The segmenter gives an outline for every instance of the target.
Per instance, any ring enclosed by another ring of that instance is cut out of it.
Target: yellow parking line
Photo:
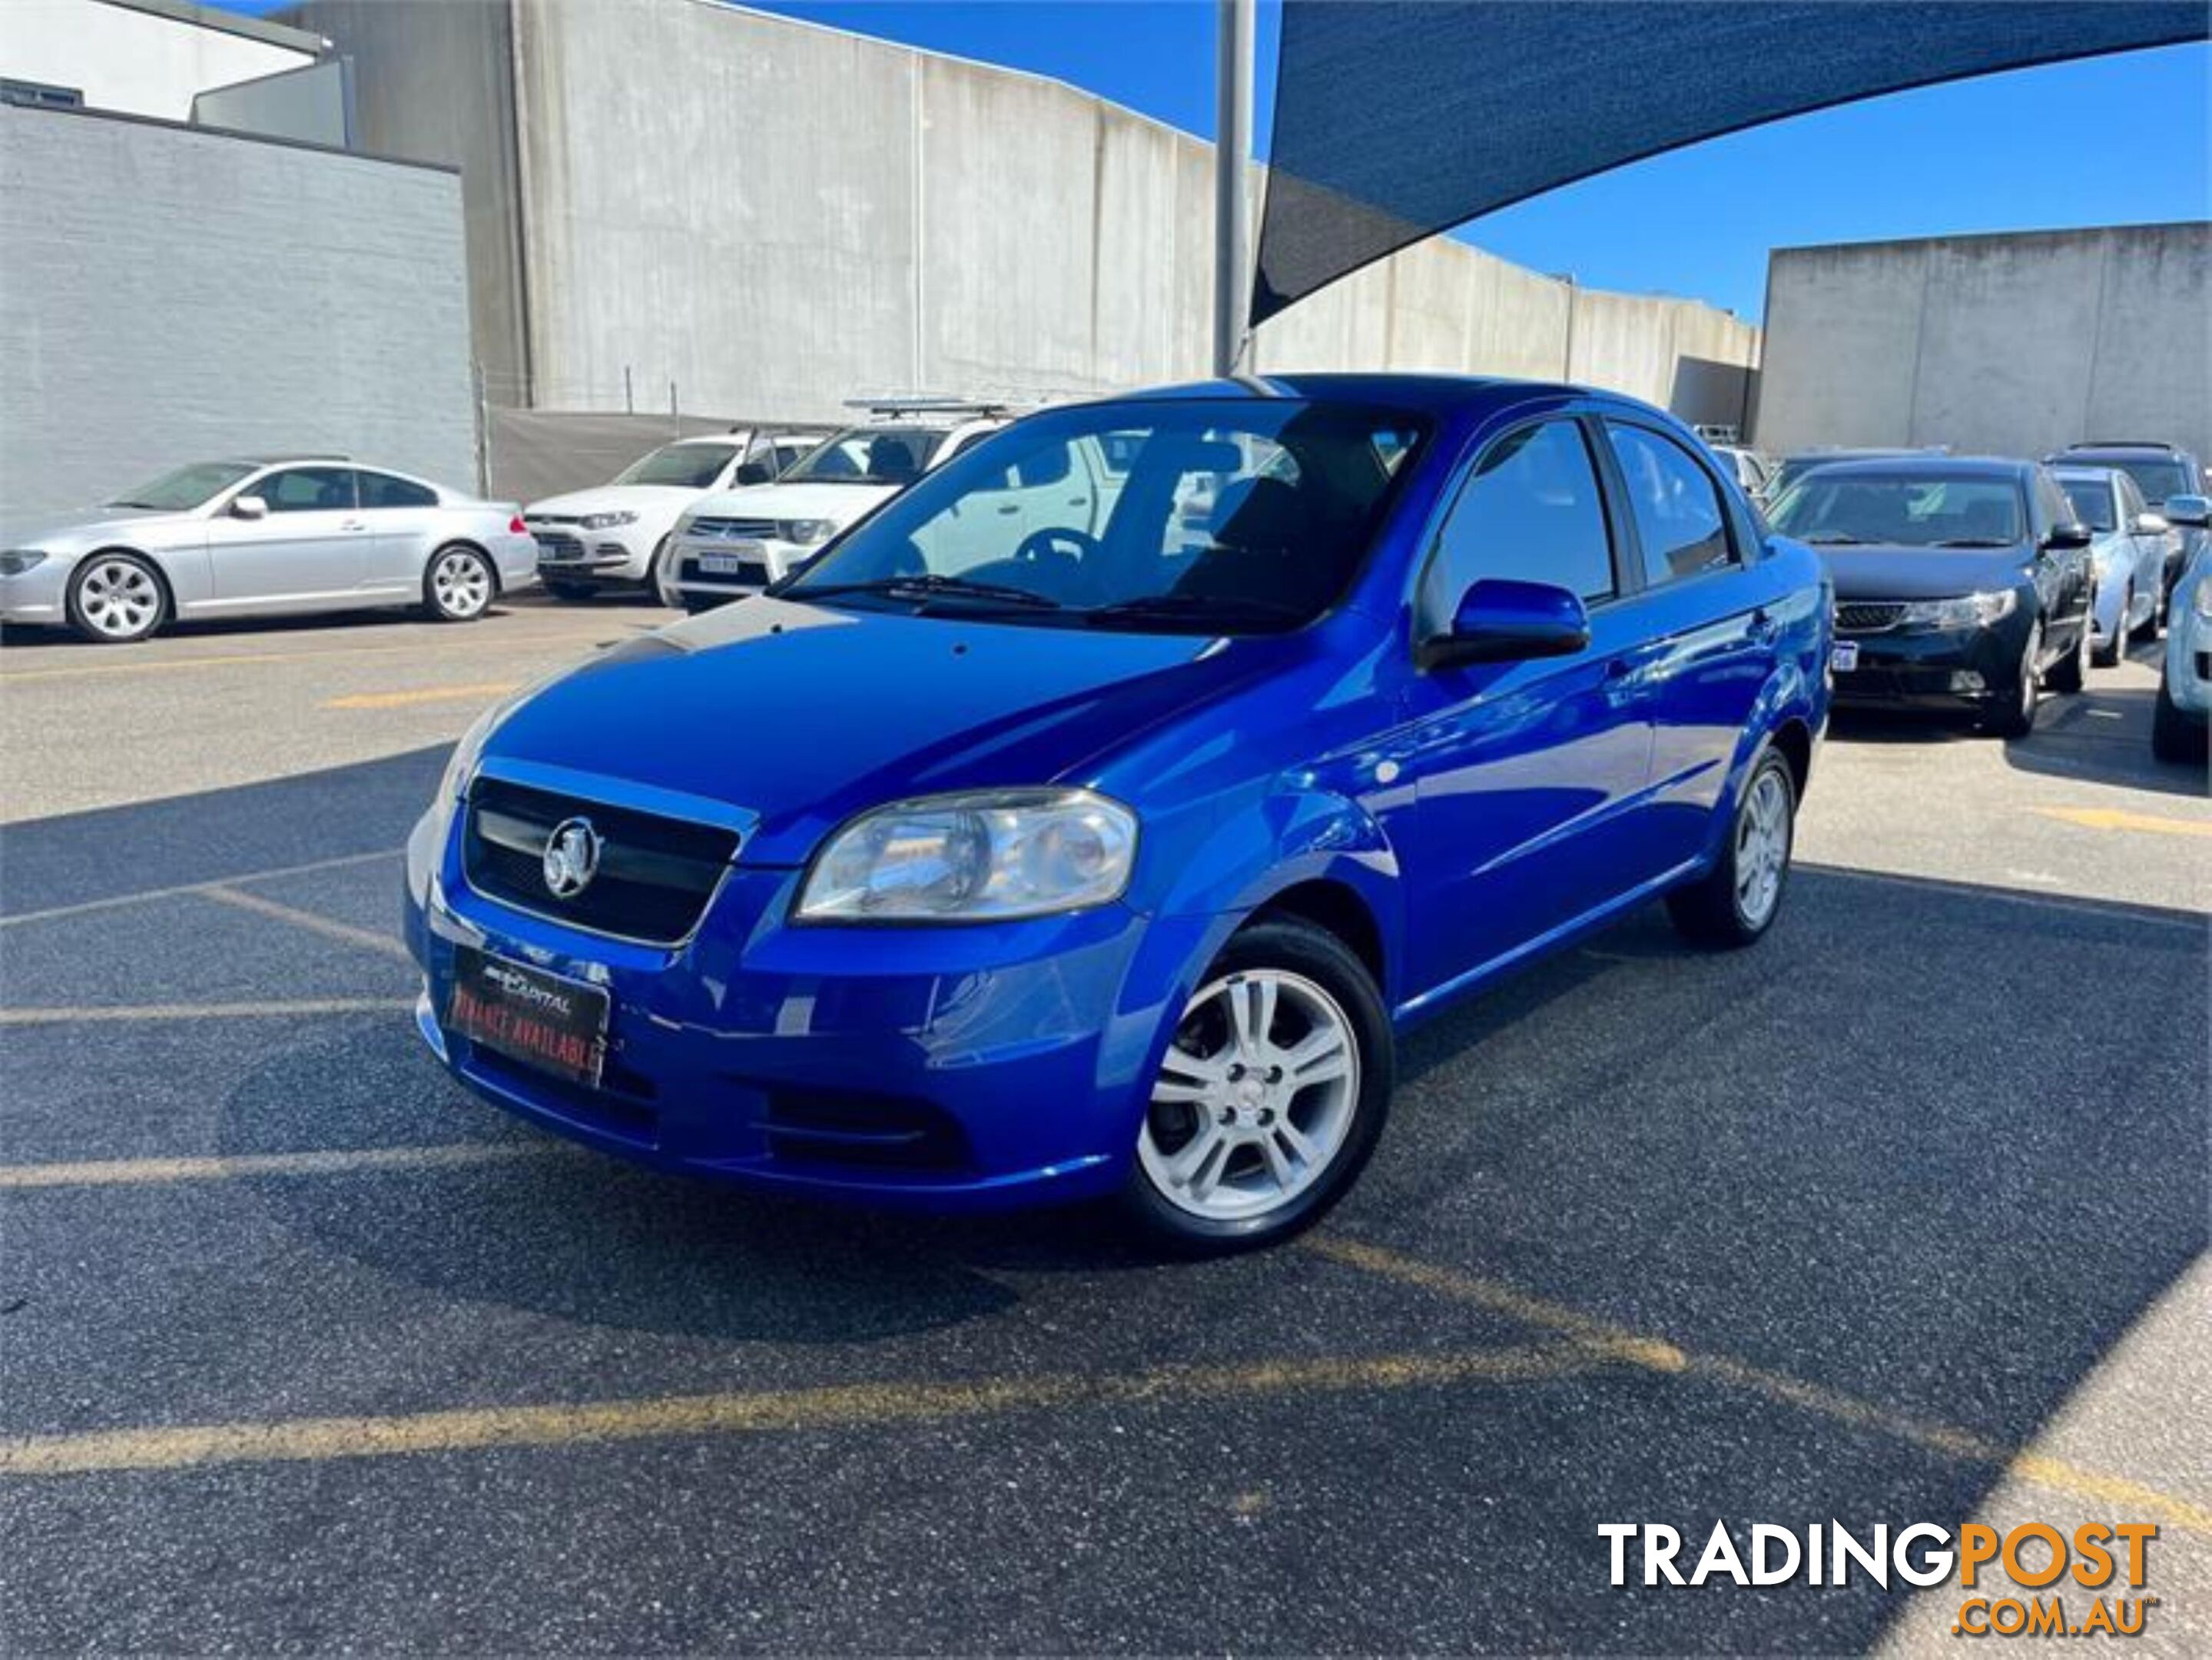
[[[389,692],[351,694],[327,700],[319,706],[326,709],[348,710],[380,709],[439,702],[466,701],[503,695],[515,690],[521,683],[510,682],[439,686]]]
[[[0,917],[0,928],[31,923],[60,920],[125,906],[203,892],[223,885],[271,879],[339,868],[401,856],[402,849],[393,848],[344,855],[198,882],[145,890]]]
[[[1164,1367],[1124,1374],[1064,1374],[945,1382],[898,1382],[592,1402],[466,1408],[385,1416],[328,1417],[129,1429],[0,1440],[0,1475],[60,1475],[95,1471],[168,1469],[221,1463],[371,1457],[520,1446],[558,1446],[655,1438],[740,1435],[793,1430],[874,1426],[1041,1409],[1168,1400],[1207,1400],[1530,1381],[1565,1375],[1583,1364],[1578,1350],[1567,1347],[1267,1361],[1241,1365]]]
[[[1383,1248],[1333,1236],[1314,1236],[1305,1242],[1308,1249],[1334,1262],[1486,1308],[1501,1315],[1601,1345],[1617,1358],[1662,1371],[1703,1377],[1860,1428],[1877,1432],[1948,1458],[2002,1466],[2016,1477],[2074,1497],[2125,1505],[2191,1530],[2212,1535],[2212,1510],[2134,1481],[2006,1445],[1971,1431],[1929,1421],[1727,1357],[1687,1352],[1662,1339],[1641,1335],[1568,1307],[1536,1298],[1498,1281],[1420,1261]]]
[[[2037,807],[2032,810],[2045,817],[2094,830],[2119,830],[2197,837],[2212,837],[2212,821],[2186,819],[2132,812],[2124,809],[2097,807]]]
[[[404,943],[392,935],[361,928],[221,884],[198,890],[198,896],[293,926],[345,943],[373,950],[404,960],[412,961]]]
[[[89,1187],[159,1185],[215,1180],[340,1175],[398,1170],[433,1170],[570,1155],[574,1151],[563,1143],[527,1141],[314,1151],[267,1154],[129,1159],[0,1165],[0,1190]]]
[[[334,998],[331,999],[205,1004],[49,1006],[0,1010],[0,1026],[209,1020],[410,1011],[415,1006],[412,999],[373,998]]]

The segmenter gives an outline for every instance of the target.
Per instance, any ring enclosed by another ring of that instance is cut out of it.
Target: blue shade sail
[[[1551,188],[1658,152],[1780,118],[1887,93],[2010,68],[2206,38],[2212,11],[2202,0],[1285,0],[1268,184],[1250,315],[1255,325],[1322,287],[1413,242]]]

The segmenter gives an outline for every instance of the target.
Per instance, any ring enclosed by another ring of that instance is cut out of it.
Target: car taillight
[[[522,517],[518,514],[511,519],[509,528],[510,533],[519,535],[528,534],[527,528]]]

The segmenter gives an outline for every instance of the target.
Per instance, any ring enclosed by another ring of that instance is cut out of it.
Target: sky
[[[1698,298],[1755,319],[1761,313],[1769,247],[2014,229],[2037,229],[2212,218],[2212,46],[2197,44],[1981,77],[1784,120],[1632,165],[1478,220],[1455,234],[1517,263],[1596,287]],[[1214,131],[1214,0],[757,0],[756,8],[1054,77],[1206,137]],[[1278,0],[1260,0],[1256,149],[1265,156],[1279,12]],[[280,0],[217,0],[241,11],[268,12]]]

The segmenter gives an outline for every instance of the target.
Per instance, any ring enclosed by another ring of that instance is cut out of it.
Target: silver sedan
[[[186,465],[83,514],[35,531],[7,534],[0,557],[0,623],[67,624],[96,642],[141,641],[171,620],[270,616],[412,604],[439,621],[471,621],[500,593],[535,581],[536,547],[513,504],[487,502],[423,480],[330,457],[237,459]]]

